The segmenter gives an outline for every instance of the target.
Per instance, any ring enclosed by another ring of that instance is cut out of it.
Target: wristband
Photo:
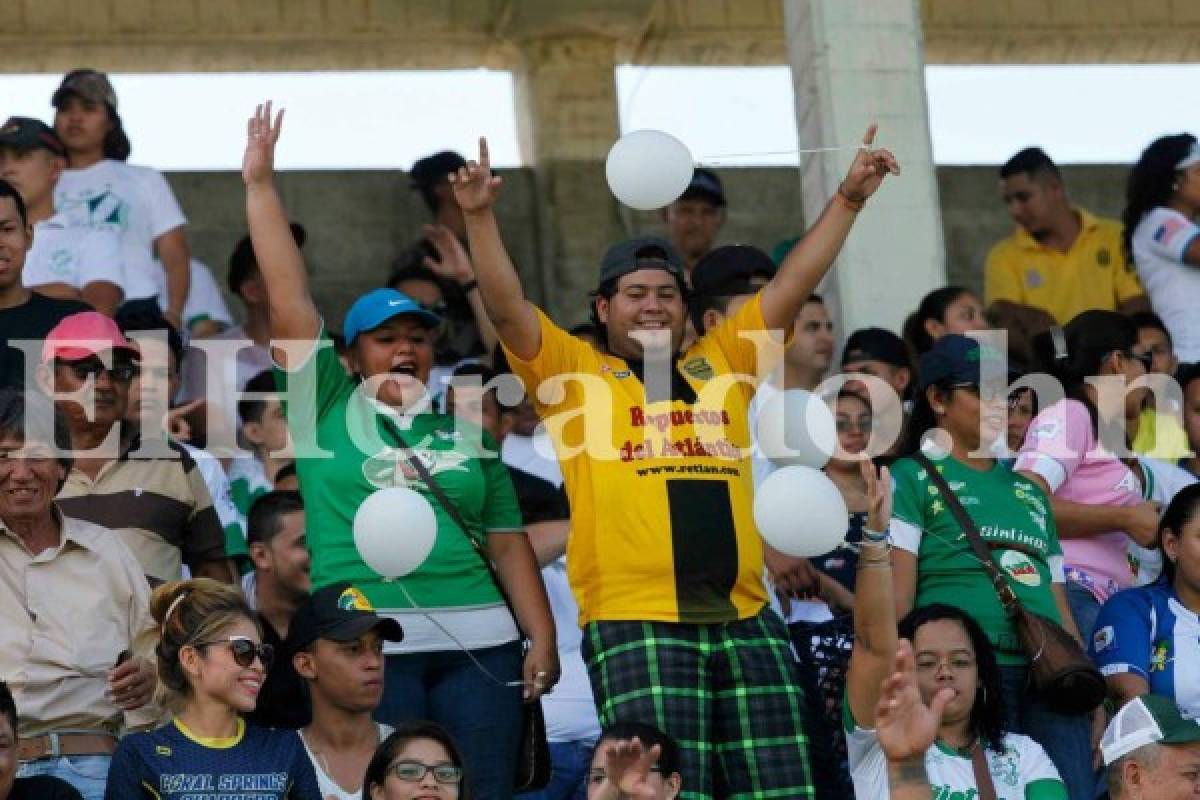
[[[478,288],[478,280],[473,279],[459,285],[461,290],[465,295]]]
[[[873,531],[865,527],[862,530],[862,538],[864,543],[871,544],[881,544],[887,542],[890,533],[886,527],[882,532]]]
[[[838,189],[834,196],[835,201],[836,201],[845,208],[853,212],[858,212],[862,211],[865,205],[865,199],[855,200],[848,196],[845,192],[843,188],[839,185]]]

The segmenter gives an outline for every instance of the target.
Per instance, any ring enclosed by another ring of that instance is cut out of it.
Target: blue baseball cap
[[[921,356],[919,370],[922,389],[936,384],[957,383],[979,384],[981,377],[981,366],[983,359],[1004,364],[1004,355],[970,337],[959,334],[947,334],[936,341],[931,349]],[[1004,374],[1012,378],[1012,373],[1006,369]]]
[[[343,334],[347,345],[351,345],[360,333],[374,329],[394,317],[407,314],[416,316],[426,327],[435,327],[441,322],[440,317],[422,306],[406,295],[394,289],[388,288],[379,288],[365,294],[356,300],[347,313],[343,323]]]

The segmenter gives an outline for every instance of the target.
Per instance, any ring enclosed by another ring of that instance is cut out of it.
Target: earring
[[[987,691],[986,686],[981,686],[981,703],[986,705],[987,701]]]

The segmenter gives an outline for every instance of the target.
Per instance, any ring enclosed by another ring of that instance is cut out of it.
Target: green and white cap
[[[1200,742],[1200,721],[1184,716],[1170,697],[1151,694],[1136,698],[1120,709],[1109,724],[1101,740],[1101,751],[1106,765],[1110,765],[1120,758],[1139,748],[1149,744],[1179,745]]]

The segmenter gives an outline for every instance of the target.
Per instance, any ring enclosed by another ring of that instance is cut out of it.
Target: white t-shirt
[[[1195,312],[1200,306],[1200,268],[1184,264],[1183,258],[1188,246],[1200,232],[1200,227],[1180,212],[1159,206],[1147,213],[1138,224],[1132,236],[1132,249],[1139,276],[1155,311],[1162,319],[1171,334],[1175,353],[1183,363],[1200,361],[1200,316]]]
[[[49,218],[34,224],[34,241],[27,255],[22,277],[24,285],[31,288],[47,284],[62,283],[80,290],[92,282],[106,281],[124,289],[124,274],[119,236],[113,231],[72,226],[64,214],[58,213]]]
[[[184,326],[189,329],[195,323],[206,320],[213,320],[228,326],[233,324],[232,316],[209,267],[194,258],[190,262],[190,285],[183,312]],[[168,299],[164,284],[159,292],[159,303],[165,312],[168,307]],[[160,275],[163,270],[159,264]],[[162,277],[165,284],[165,273]]]
[[[543,568],[541,572],[555,623],[561,674],[560,680],[552,692],[541,697],[546,723],[548,740],[552,742],[595,742],[600,736],[600,727],[591,686],[581,652],[582,632],[578,624],[578,606],[571,591],[567,575],[565,558],[561,557]]]
[[[361,800],[363,795],[361,786],[352,791],[343,790],[325,771],[321,759],[318,759],[310,748],[302,732],[300,736],[306,752],[314,768],[316,775],[319,790],[322,800],[333,798],[337,800]],[[383,742],[393,731],[392,727],[382,723],[376,723],[378,727],[379,742]]]
[[[162,284],[161,268],[154,260],[154,242],[159,236],[186,224],[186,220],[165,178],[157,170],[106,159],[87,168],[64,170],[55,188],[54,199],[56,209],[70,220],[70,225],[116,231],[120,237],[124,268],[125,294],[127,300],[156,297]]]
[[[986,754],[998,800],[1067,800],[1068,794],[1056,768],[1041,746],[1027,736],[1009,733],[1005,737],[1004,753],[997,753],[988,748]],[[887,761],[874,731],[855,727],[847,731],[848,760],[856,797],[884,800],[890,796],[887,772]],[[947,748],[939,742],[926,752],[925,767],[934,798],[979,798],[971,759]]]

